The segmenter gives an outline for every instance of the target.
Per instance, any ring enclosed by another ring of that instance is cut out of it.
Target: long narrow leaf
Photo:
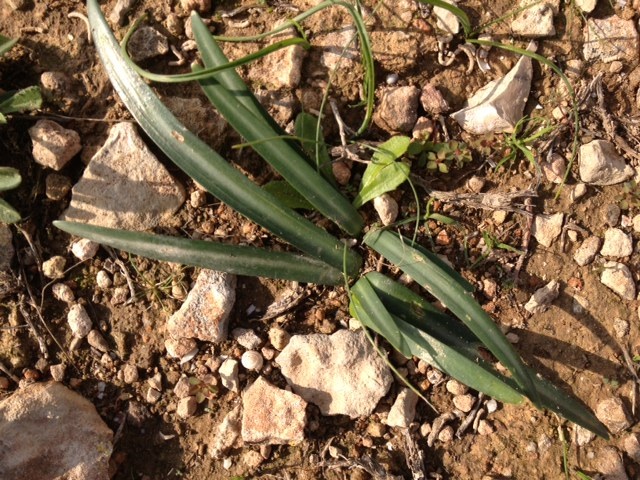
[[[334,177],[331,160],[324,138],[321,125],[316,117],[306,112],[301,112],[297,117],[295,121],[295,128],[296,136],[302,139],[302,148],[309,158],[314,158],[316,162],[312,162],[312,166],[323,175],[323,176],[334,188],[338,188]],[[316,142],[316,134],[318,138]]]
[[[255,185],[178,121],[122,57],[119,46],[108,26],[96,0],[88,0],[88,14],[98,53],[114,87],[129,110],[149,136],[174,163],[218,198],[237,211],[308,254],[318,258],[335,268],[343,269],[343,244],[337,239],[291,210],[281,205],[273,196]],[[347,274],[352,275],[358,271],[361,261],[355,252],[349,252],[347,263]]]
[[[399,237],[390,232],[381,230],[372,230],[364,237],[364,242],[400,268],[450,309],[512,373],[517,382],[536,406],[540,406],[540,399],[530,374],[519,356],[494,322],[474,299],[467,285],[461,284],[436,262],[432,260],[433,254],[429,254],[418,246],[410,247],[410,240]]]
[[[73,222],[55,221],[54,226],[68,233],[135,254],[159,260],[197,266],[241,275],[266,277],[321,284],[340,284],[343,280],[342,272],[328,266],[322,262],[306,256],[290,253],[269,251],[265,249],[246,246],[226,245],[212,242],[114,229]]]
[[[302,195],[321,213],[332,220],[351,235],[358,235],[362,228],[362,217],[340,193],[309,165],[300,151],[291,145],[290,141],[279,137],[280,132],[273,129],[267,121],[256,120],[244,103],[237,100],[234,94],[225,88],[215,76],[199,82],[212,103],[234,129],[250,143],[265,138],[273,138],[273,141],[253,143],[252,147]],[[192,27],[205,67],[214,66],[219,58],[218,47],[203,22],[194,14],[192,18]]]

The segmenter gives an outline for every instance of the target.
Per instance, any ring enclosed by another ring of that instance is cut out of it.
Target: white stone
[[[177,339],[172,338],[168,338],[165,342],[165,347],[169,356],[175,358],[179,358],[181,359],[192,354],[193,353],[198,351],[197,345],[196,341],[190,338],[186,338],[182,337]]]
[[[320,48],[322,52],[320,59],[320,64],[329,70],[338,69],[346,71],[357,67],[360,56],[357,42],[351,39],[357,39],[357,31],[354,25],[346,25],[323,32],[318,32],[314,37],[314,47]]]
[[[0,457],[0,471],[3,479],[46,479],[63,478],[71,480],[109,480],[109,461],[113,448],[112,443],[113,433],[102,420],[91,402],[57,382],[32,383],[0,401],[0,438],[2,442],[2,453]]]
[[[75,257],[82,261],[93,258],[97,253],[100,246],[99,244],[88,239],[80,239],[72,244],[71,251]]]
[[[100,270],[96,275],[96,283],[100,289],[107,289],[111,287],[113,283],[111,278],[108,272],[104,270]]]
[[[571,200],[573,201],[577,200],[583,196],[587,193],[587,186],[583,183],[578,183],[572,190],[570,196],[571,194]]]
[[[232,330],[231,335],[239,345],[243,347],[248,350],[254,350],[260,347],[262,343],[262,340],[252,329],[236,328]]]
[[[415,417],[417,403],[419,398],[413,391],[408,388],[402,388],[390,410],[385,423],[391,427],[397,427],[408,428]]]
[[[67,285],[63,283],[57,283],[52,286],[52,293],[54,297],[59,300],[67,303],[71,303],[75,300],[75,296],[71,288]]]
[[[211,457],[218,460],[222,458],[234,445],[241,434],[241,420],[242,410],[241,405],[237,405],[224,417],[223,421],[219,424],[213,437],[212,445],[209,449]]]
[[[35,161],[40,164],[58,171],[62,169],[82,148],[78,132],[64,128],[55,122],[48,120],[40,120],[28,130],[33,143],[33,156]]]
[[[496,411],[498,406],[498,404],[496,400],[492,398],[493,399],[489,399],[486,403],[487,414],[490,414]]]
[[[291,337],[289,333],[281,327],[277,326],[272,326],[269,330],[268,334],[270,342],[275,349],[279,351],[283,350],[289,342]]]
[[[199,274],[195,284],[180,309],[171,316],[167,323],[167,329],[170,335],[175,338],[185,337],[198,339],[204,341],[217,343],[226,340],[227,336],[229,316],[233,307],[236,296],[236,277],[230,274],[204,269]]]
[[[515,66],[504,77],[492,81],[476,92],[467,102],[467,106],[451,115],[467,132],[478,135],[503,132],[512,132],[518,121],[522,118],[524,109],[530,91],[532,75],[532,63],[530,57],[522,56]]]
[[[614,435],[627,428],[631,425],[628,412],[620,398],[612,397],[599,402],[595,411],[597,417],[608,429]]]
[[[535,292],[524,307],[530,314],[537,314],[546,311],[551,302],[558,297],[560,284],[556,280],[552,280],[546,285]]]
[[[604,268],[601,274],[600,281],[625,300],[634,300],[635,298],[636,290],[634,281],[630,271],[627,266],[621,263],[611,261],[604,264]]]
[[[575,430],[576,434],[576,440],[578,445],[581,446],[587,445],[589,443],[596,437],[596,434],[585,428],[581,427],[578,425],[574,425]]]
[[[591,236],[586,238],[581,245],[576,251],[573,257],[575,262],[580,266],[584,266],[592,262],[597,254],[600,247],[601,241],[600,237],[595,236]]]
[[[62,216],[63,220],[82,222],[106,227],[133,230],[145,230],[153,228],[161,222],[170,219],[186,198],[183,187],[176,182],[143,142],[132,123],[126,122],[114,125],[104,145],[94,156],[84,172],[82,177],[73,188],[70,206]]]
[[[579,8],[585,13],[591,13],[595,8],[597,4],[598,0],[575,0],[575,5]]]
[[[533,228],[532,229],[532,233],[535,239],[542,245],[546,247],[550,247],[553,241],[561,235],[562,228],[564,217],[562,213],[557,213],[550,215],[541,214],[535,216]]]
[[[66,259],[61,256],[55,256],[42,263],[42,269],[44,276],[54,279],[60,279],[64,277],[64,271],[66,264]]]
[[[83,338],[88,335],[92,328],[92,322],[84,307],[80,304],[75,304],[70,307],[67,317],[67,320],[71,330],[74,335],[79,338]]]
[[[385,395],[392,383],[392,378],[388,367],[374,350],[362,331],[339,330],[332,335],[315,334],[309,335],[295,335],[277,358],[282,373],[294,390],[307,401],[318,406],[323,415],[347,415],[352,418],[370,415],[381,398]]]
[[[456,380],[452,379],[447,381],[445,386],[446,390],[454,395],[465,395],[468,391],[468,387]]]
[[[140,62],[158,56],[166,54],[169,50],[169,46],[167,38],[155,29],[149,26],[142,26],[135,31],[131,37],[128,44],[128,50],[131,57],[134,62]]]
[[[218,373],[220,376],[222,385],[229,390],[235,392],[239,392],[239,376],[238,378],[239,362],[234,359],[228,358],[223,362],[218,371]]]
[[[579,156],[579,173],[582,181],[589,184],[600,185],[611,185],[623,182],[631,178],[635,173],[632,167],[626,164],[625,160],[617,153],[612,143],[604,140],[595,140],[580,147]]]
[[[197,399],[193,396],[189,396],[179,400],[177,406],[176,411],[176,415],[180,418],[185,419],[190,417],[194,415],[197,409]]]
[[[394,223],[397,218],[399,210],[398,204],[395,199],[386,193],[375,198],[373,202],[374,207],[382,223],[386,226]]]
[[[243,441],[249,443],[272,444],[293,444],[301,442],[304,438],[304,430],[306,422],[306,410],[307,402],[294,393],[276,387],[260,376],[254,383],[245,389],[242,396],[243,406],[241,433]]]
[[[605,63],[609,63],[618,60],[625,60],[630,63],[637,60],[639,46],[638,35],[633,19],[624,20],[615,15],[604,18],[589,18],[584,30],[583,43],[583,54],[586,61],[598,60]]]
[[[623,438],[623,443],[624,449],[628,456],[636,463],[640,464],[640,442],[637,433],[632,433]]]
[[[529,7],[521,11],[512,21],[511,28],[514,34],[529,38],[538,38],[552,36],[556,33],[553,22],[554,18],[554,12],[550,5],[544,3],[540,3]]]
[[[451,38],[460,32],[460,24],[457,16],[448,10],[437,6],[433,8],[433,14],[436,18],[436,27],[445,34],[446,37]],[[458,2],[454,0],[445,0],[445,2],[456,7]]]
[[[604,242],[600,254],[604,256],[614,257],[618,258],[623,257],[627,257],[631,255],[633,251],[632,241],[631,236],[628,235],[621,230],[616,228],[610,228],[605,231]]]

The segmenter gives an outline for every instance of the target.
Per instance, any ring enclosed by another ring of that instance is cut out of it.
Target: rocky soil
[[[390,2],[362,1],[377,65],[375,122],[360,142],[371,145],[399,134],[448,143],[448,158],[412,163],[411,171],[421,208],[437,214],[418,227],[418,241],[441,255],[477,287],[476,296],[531,367],[582,400],[611,431],[607,441],[531,405],[503,405],[470,389],[416,358],[406,359],[379,340],[392,365],[429,399],[429,405],[398,380],[349,315],[345,289],[242,277],[137,257],[64,234],[51,225],[58,217],[108,226],[259,246],[278,244],[268,234],[236,214],[173,166],[134,123],[105,75],[82,18],[85,8],[80,2],[8,0],[1,5],[0,34],[21,40],[0,62],[0,87],[9,90],[39,84],[46,100],[40,111],[12,116],[0,130],[0,161],[21,171],[22,185],[2,196],[21,213],[23,221],[0,230],[0,478],[136,479],[327,478],[539,479],[576,478],[632,479],[640,477],[640,432],[637,409],[640,316],[638,242],[640,238],[640,4],[636,1],[543,1],[505,18],[514,2],[459,1],[472,23],[496,41],[534,51],[560,66],[576,94],[580,128],[573,162],[574,120],[569,86],[549,66],[508,51],[466,45],[455,18],[413,0]],[[303,23],[313,48],[307,52],[291,47],[239,70],[278,122],[285,127],[303,110],[317,114],[332,71],[331,101],[322,123],[338,180],[348,197],[356,194],[369,149],[341,143],[341,122],[356,129],[362,119],[360,51],[348,45],[354,31],[349,15],[333,6]],[[101,5],[119,39],[144,11],[149,19],[132,40],[131,56],[153,71],[180,72],[195,58],[188,11],[198,9],[214,33],[243,36],[259,33],[318,3],[307,0],[272,2],[183,0],[168,2],[108,0]],[[207,103],[196,84],[153,85],[163,100],[180,119],[259,185],[276,177],[250,149],[231,148],[242,141]],[[367,223],[391,224],[417,212],[413,190],[403,187],[362,208]],[[223,44],[231,59],[256,50],[257,44]],[[367,267],[400,276],[381,259],[367,258]],[[545,122],[554,126],[538,139],[526,140]],[[523,116],[529,121],[519,136],[510,134]],[[529,150],[535,161],[526,160],[519,147]]]

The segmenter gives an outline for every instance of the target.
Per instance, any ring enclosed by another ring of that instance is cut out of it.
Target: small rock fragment
[[[483,419],[479,421],[478,426],[478,433],[481,435],[489,435],[493,434],[495,430],[491,423],[486,420]]]
[[[241,418],[242,410],[240,405],[237,405],[225,416],[223,420],[217,428],[216,433],[213,437],[213,441],[209,450],[212,458],[220,460],[225,455],[227,451],[233,447],[236,441],[241,436]]]
[[[627,428],[631,425],[627,411],[622,401],[617,397],[612,397],[602,401],[597,405],[595,413],[597,417],[609,430],[612,434],[616,434]]]
[[[511,28],[514,34],[529,38],[539,38],[543,37],[554,36],[556,32],[553,22],[554,16],[554,12],[550,5],[543,3],[529,6],[519,13],[514,19],[511,25]]]
[[[585,27],[583,45],[583,55],[586,61],[598,60],[605,63],[609,63],[618,60],[625,60],[632,63],[637,57],[637,53],[639,46],[638,34],[633,20],[624,20],[615,15],[604,18],[589,18]]]
[[[575,425],[576,439],[578,445],[581,446],[587,445],[589,443],[596,437],[595,433],[594,433],[587,429],[579,426],[580,425]]]
[[[446,39],[450,40],[454,36],[459,33],[460,25],[458,17],[449,10],[436,5],[433,9],[433,14],[436,18],[436,25],[437,29],[443,32]],[[449,5],[457,6],[457,0],[445,0]]]
[[[418,116],[417,111],[420,94],[420,90],[414,86],[403,86],[387,89],[382,95],[382,99],[374,117],[374,121],[379,127],[391,132],[403,132],[407,133],[411,131],[417,120]]]
[[[49,278],[54,279],[60,279],[64,277],[64,271],[66,264],[66,259],[61,256],[55,256],[42,263],[42,270],[44,275]]]
[[[304,438],[304,429],[306,422],[306,410],[307,402],[294,393],[276,387],[260,376],[255,382],[245,389],[242,396],[243,406],[241,433],[243,440],[248,443],[277,444],[287,444],[301,442]]]
[[[190,338],[183,338],[176,339],[170,338],[165,341],[165,347],[169,356],[173,358],[182,358],[190,354],[195,351],[197,352],[197,345],[196,341]]]
[[[587,190],[587,186],[583,183],[578,183],[571,191],[570,197],[572,201],[572,202],[577,200],[586,194]]]
[[[590,13],[595,9],[598,0],[575,0],[575,5],[582,10],[582,12],[586,13]]]
[[[239,377],[238,379],[239,362],[234,359],[228,358],[223,362],[218,371],[221,379],[222,385],[229,390],[235,392],[239,392]]]
[[[552,280],[546,285],[535,292],[524,307],[530,314],[538,314],[546,311],[549,305],[558,297],[560,284],[556,280]]]
[[[470,394],[466,394],[464,395],[456,395],[453,399],[453,403],[456,408],[465,413],[467,413],[472,410],[476,400],[474,396]]]
[[[497,410],[498,405],[496,400],[492,398],[487,401],[485,406],[487,411],[487,414],[491,414]]]
[[[603,244],[600,255],[619,258],[620,257],[627,257],[631,255],[633,251],[632,241],[631,237],[618,228],[610,228],[605,231],[605,235]]]
[[[601,241],[599,237],[595,236],[591,236],[585,239],[581,245],[576,251],[573,257],[575,262],[580,266],[584,266],[592,262],[597,254],[600,247]]]
[[[484,187],[486,181],[482,178],[474,175],[467,181],[467,187],[471,192],[476,193],[480,193]]]
[[[386,226],[394,223],[397,218],[399,210],[398,204],[395,199],[386,193],[375,198],[373,202],[374,207],[382,223]]]
[[[104,270],[100,270],[96,275],[96,283],[100,289],[107,289],[111,287],[113,283],[111,278],[109,275],[109,273]]]
[[[48,120],[40,120],[28,130],[33,143],[33,156],[35,161],[43,166],[51,168],[57,171],[62,169],[82,148],[79,134],[72,130],[66,129],[55,122]]]
[[[262,367],[264,363],[264,360],[261,354],[256,351],[251,350],[244,352],[241,358],[241,363],[244,368],[248,370],[259,371]]]
[[[248,350],[254,350],[260,347],[262,340],[253,330],[241,328],[236,328],[232,330],[231,335],[236,341],[241,346]]]
[[[617,338],[622,339],[628,335],[630,330],[630,326],[629,322],[620,318],[615,318],[613,326]]]
[[[211,8],[211,0],[180,0],[180,4],[183,10],[187,12],[196,11],[201,14],[207,13]]]
[[[146,401],[149,403],[153,404],[160,400],[162,393],[152,387],[148,387],[146,395]]]
[[[102,352],[106,352],[109,350],[109,346],[107,342],[100,332],[100,331],[93,329],[89,331],[87,336],[87,340],[90,346],[91,346]]]
[[[109,17],[110,22],[116,25],[121,26],[125,25],[126,15],[133,6],[136,0],[117,0],[116,4],[113,9]]]
[[[559,184],[563,182],[566,171],[566,164],[565,160],[561,155],[557,154],[553,154],[549,162],[541,162],[541,166],[543,173],[548,181],[555,184]]]
[[[126,384],[132,384],[138,381],[139,375],[138,369],[136,365],[130,364],[125,364],[122,369],[123,373],[123,379]]]
[[[289,341],[291,337],[289,333],[281,327],[277,326],[272,326],[269,330],[268,334],[270,343],[276,350],[281,351],[285,348]]]
[[[465,395],[468,391],[468,387],[461,383],[453,379],[446,382],[445,387],[447,391],[454,395]]]
[[[605,207],[603,211],[603,218],[606,223],[611,227],[615,227],[618,223],[620,219],[621,211],[620,207],[615,204],[610,204]]]
[[[449,426],[445,426],[438,434],[438,440],[442,442],[443,443],[448,443],[452,441],[454,437],[454,432],[453,427]]]
[[[49,369],[53,380],[58,381],[56,382],[61,382],[64,380],[66,369],[66,365],[62,363],[61,364],[51,365]]]
[[[74,335],[79,338],[83,338],[88,335],[92,328],[92,322],[84,307],[80,304],[76,304],[70,307],[67,317],[67,320],[71,330]]]
[[[98,250],[100,246],[99,244],[88,239],[83,238],[73,243],[71,249],[72,252],[75,257],[82,261],[92,258],[96,255]]]
[[[598,471],[608,480],[628,480],[629,478],[626,472],[621,453],[613,446],[606,446],[597,451],[598,467]]]
[[[634,300],[636,291],[635,284],[631,273],[628,267],[621,263],[611,261],[604,264],[604,269],[601,274],[600,281],[625,300]]]
[[[149,26],[143,26],[136,30],[131,37],[128,44],[129,53],[133,61],[140,62],[158,56],[166,54],[169,50],[169,46],[167,38],[155,29]]]
[[[633,176],[635,172],[631,166],[627,165],[624,159],[617,153],[613,144],[604,140],[595,140],[580,147],[579,156],[579,172],[581,180],[585,183],[596,185],[613,185],[627,180]]]
[[[193,396],[189,396],[179,400],[177,406],[176,410],[176,414],[179,418],[186,419],[194,415],[196,411],[197,407],[197,399]]]
[[[428,82],[422,87],[420,98],[421,105],[426,112],[436,116],[445,113],[451,109],[448,103],[444,98],[439,90],[435,86]]]
[[[631,433],[624,438],[623,442],[625,453],[636,463],[640,464],[640,442],[637,433]]]
[[[52,286],[52,293],[55,298],[66,303],[70,303],[74,301],[75,297],[73,292],[69,286],[63,283],[57,283]]]
[[[188,376],[184,374],[182,374],[176,383],[173,390],[174,394],[180,399],[184,398],[190,395],[192,388],[191,382]]]
[[[532,229],[532,233],[536,240],[542,245],[546,247],[550,247],[553,241],[561,235],[562,228],[564,217],[563,213],[557,213],[550,215],[541,214],[535,216],[533,228]]]
[[[62,200],[69,192],[72,187],[71,182],[67,176],[54,173],[50,173],[45,180],[45,194],[48,199],[56,201]]]
[[[395,427],[408,428],[415,417],[417,402],[419,398],[413,391],[408,388],[402,388],[390,410],[385,423],[391,427]]]

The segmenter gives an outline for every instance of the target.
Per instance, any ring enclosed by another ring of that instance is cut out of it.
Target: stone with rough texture
[[[624,20],[615,15],[604,18],[588,18],[584,31],[583,54],[586,61],[598,60],[605,63],[609,63],[618,60],[625,60],[633,64],[637,59],[639,46],[638,33],[635,27],[633,19]]]
[[[628,235],[621,230],[616,228],[609,228],[605,233],[604,240],[600,254],[604,256],[615,257],[627,257],[631,255],[633,251],[632,241],[631,236]]]
[[[180,418],[185,419],[190,417],[194,415],[197,409],[197,399],[193,396],[186,396],[188,397],[181,398],[178,402],[176,410],[176,415]]]
[[[440,115],[449,111],[450,107],[448,103],[444,98],[439,90],[433,85],[428,82],[422,87],[420,101],[422,106],[425,111],[433,115]]]
[[[558,297],[560,285],[556,280],[552,280],[546,285],[535,292],[524,307],[529,313],[536,314],[546,311],[551,302]]]
[[[597,451],[595,457],[598,461],[598,472],[602,474],[606,480],[628,480],[629,478],[625,470],[625,466],[620,452],[614,446],[606,446]]]
[[[55,122],[48,120],[40,120],[28,130],[33,143],[33,156],[35,161],[40,164],[58,171],[62,169],[82,148],[79,134],[72,130],[66,129]]]
[[[388,367],[371,346],[362,331],[356,332],[340,330],[331,335],[318,334],[293,336],[276,360],[281,367],[281,371],[295,392],[311,403],[316,404],[324,415],[335,415],[340,414],[355,418],[371,414],[380,399],[385,395],[392,383],[392,377]]]
[[[411,131],[417,120],[418,116],[417,112],[420,95],[420,90],[414,86],[402,86],[388,89],[382,94],[382,98],[379,106],[374,116],[374,122],[380,127],[390,132],[403,132],[407,133]]]
[[[139,28],[132,34],[127,47],[133,61],[139,62],[165,54],[169,52],[169,44],[167,38],[154,28],[148,26],[144,26]]]
[[[441,7],[437,6],[433,8],[433,14],[436,18],[436,27],[440,32],[444,33],[446,38],[452,37],[459,33],[460,27],[460,23],[458,17],[450,11]],[[445,0],[445,2],[456,7],[458,2],[454,0]]]
[[[390,410],[385,423],[389,426],[407,428],[415,418],[416,410],[416,406],[419,398],[413,391],[408,388],[402,388]]]
[[[83,338],[88,335],[92,328],[92,322],[85,308],[80,304],[76,304],[70,307],[67,317],[67,320],[71,330],[76,337]]]
[[[236,294],[235,290],[236,282],[236,277],[230,274],[204,269],[199,274],[195,284],[180,309],[171,316],[167,323],[167,329],[170,335],[175,338],[193,338],[214,343],[226,340],[227,336],[229,315],[234,305]]]
[[[623,447],[627,455],[636,463],[640,464],[640,441],[637,433],[633,433],[626,436],[623,440]]]
[[[104,423],[89,401],[57,382],[32,384],[15,392],[0,403],[0,477],[4,480],[43,479],[87,480],[109,480],[108,467],[112,449],[112,432]]]
[[[243,408],[241,432],[243,441],[249,443],[272,444],[288,444],[301,442],[304,438],[304,430],[306,422],[306,410],[307,402],[294,393],[276,387],[260,376],[255,382],[245,389],[242,396]]]
[[[636,290],[632,275],[628,267],[621,263],[611,261],[604,264],[604,268],[601,274],[600,281],[606,286],[625,300],[634,300],[635,298]]]
[[[582,12],[586,13],[590,13],[594,10],[597,5],[597,0],[575,0],[575,5],[582,10]]]
[[[190,354],[194,351],[197,351],[197,345],[196,341],[191,338],[186,338],[182,337],[177,339],[169,338],[165,340],[165,347],[169,356],[175,358],[182,358]]]
[[[358,37],[356,29],[353,25],[346,25],[323,32],[318,32],[314,37],[314,47],[320,48],[322,52],[320,59],[320,64],[329,70],[337,68],[341,70],[351,70],[357,68],[360,56],[357,42],[351,40]]]
[[[43,262],[42,267],[42,271],[45,276],[52,279],[59,279],[64,278],[64,271],[66,264],[66,259],[61,256],[55,256]]]
[[[128,12],[133,6],[136,0],[117,0],[116,4],[113,8],[109,16],[109,20],[116,25],[123,26],[126,20],[126,16]]]
[[[596,434],[585,428],[575,425],[575,432],[577,444],[580,446],[586,445],[596,438]]]
[[[573,257],[575,262],[580,266],[584,266],[592,262],[597,254],[601,244],[601,239],[596,236],[587,237],[576,251]]]
[[[11,266],[11,264],[14,254],[14,249],[12,241],[12,235],[11,230],[6,224],[0,223],[0,271],[9,270]]]
[[[534,238],[542,245],[546,247],[550,247],[553,241],[561,234],[564,217],[562,213],[557,213],[550,215],[536,215],[532,231]]]
[[[52,173],[45,178],[45,194],[48,199],[56,201],[62,200],[68,194],[72,187],[70,179],[63,175]]]
[[[128,122],[114,125],[104,145],[95,155],[85,170],[82,177],[72,189],[72,197],[69,209],[62,216],[63,220],[83,222],[106,227],[134,230],[146,230],[152,228],[162,221],[170,218],[186,199],[184,188],[174,180],[147,147],[138,134],[134,125]]]
[[[529,38],[536,38],[554,36],[556,32],[553,22],[554,18],[554,13],[552,7],[546,3],[540,3],[529,7],[520,12],[514,19],[511,25],[512,32],[517,35]]]
[[[231,391],[238,392],[240,384],[238,375],[239,365],[238,361],[234,359],[228,358],[223,362],[218,371],[221,381],[222,385],[226,388]]]
[[[373,202],[374,207],[380,219],[385,226],[394,223],[397,218],[399,211],[399,207],[397,201],[387,193],[386,193],[375,198]]]
[[[231,334],[234,339],[237,343],[243,347],[248,350],[255,350],[262,345],[262,339],[256,334],[254,330],[241,328],[236,328],[232,330]]]
[[[99,243],[97,243],[85,238],[83,238],[73,243],[71,249],[72,252],[75,257],[82,261],[92,258],[96,255],[100,246]]]
[[[612,397],[598,403],[595,413],[597,417],[608,429],[612,434],[616,434],[632,425],[626,408],[621,400],[616,397]]]
[[[303,61],[306,55],[306,50],[300,45],[294,45],[276,51],[259,59],[251,63],[248,68],[248,74],[249,78],[263,85],[268,85],[276,90],[283,88],[294,88],[298,87],[301,81],[301,73]],[[295,30],[291,28],[281,33],[271,37],[271,44],[285,39],[295,35]]]
[[[451,115],[467,132],[479,135],[491,133],[512,132],[518,121],[522,118],[525,105],[530,91],[532,76],[532,65],[531,58],[527,56],[522,56],[515,66],[504,77],[490,82],[475,93],[467,102],[467,106]]]
[[[241,432],[241,419],[242,409],[240,405],[237,405],[227,414],[217,428],[210,447],[209,450],[211,457],[218,460],[222,459],[226,452],[233,447],[240,436]]]
[[[580,147],[579,156],[579,173],[582,181],[589,184],[600,185],[613,185],[627,180],[633,176],[635,172],[631,166],[627,165],[624,159],[617,153],[613,144],[604,140],[595,140]]]

